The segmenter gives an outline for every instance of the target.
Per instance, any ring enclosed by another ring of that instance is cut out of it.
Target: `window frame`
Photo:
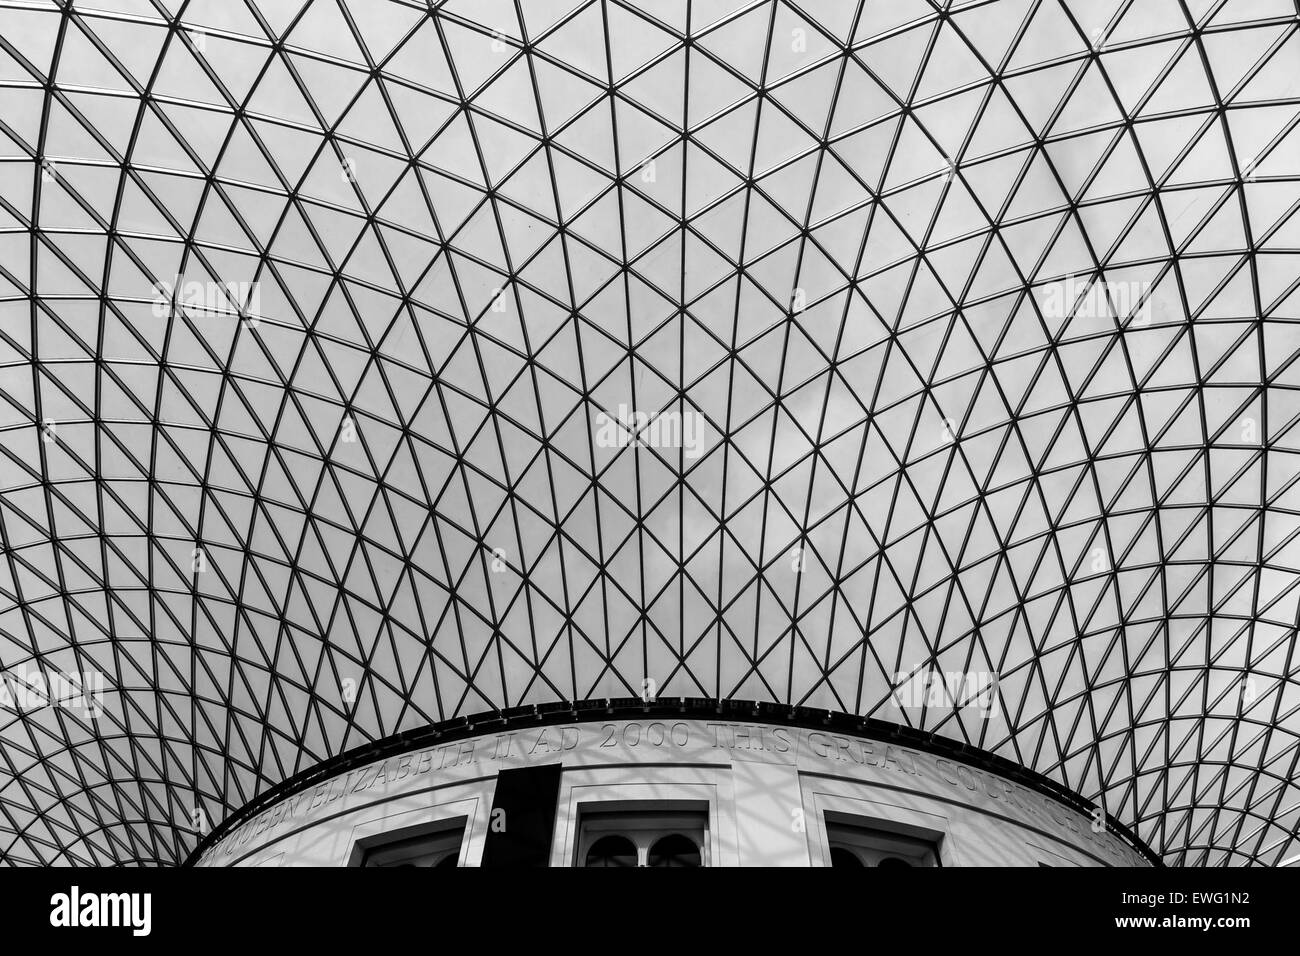
[[[701,853],[703,866],[738,866],[737,841],[734,808],[728,805],[726,813],[721,812],[723,794],[730,798],[729,778],[725,771],[715,766],[650,766],[632,763],[627,765],[566,768],[562,780],[552,844],[551,867],[572,867],[580,865],[578,853],[579,820],[582,813],[621,809],[644,810],[673,805],[668,809],[679,809],[685,801],[707,808],[707,828],[705,844]]]
[[[663,838],[678,835],[690,840],[699,851],[702,867],[710,867],[709,804],[699,800],[645,800],[588,802],[579,805],[572,866],[585,869],[588,852],[604,836],[620,836],[629,840],[636,849],[636,867],[647,867],[650,850]]]
[[[833,849],[840,848],[854,855],[864,867],[878,867],[880,862],[870,863],[863,859],[863,850],[909,861],[909,865],[916,866],[912,861],[928,853],[932,867],[943,868],[942,853],[943,834],[914,824],[870,818],[841,811],[826,811],[824,815],[828,866]],[[915,844],[902,850],[894,850],[886,846],[877,845],[877,841],[887,841],[892,837]],[[831,832],[832,826],[849,831],[836,839]]]
[[[391,844],[458,831],[459,835],[458,847],[455,851],[456,866],[464,866],[469,843],[471,816],[464,813],[381,831],[358,837],[355,832],[362,827],[354,828],[354,839],[346,866],[354,868],[363,868],[366,857],[375,850]]]
[[[845,793],[838,786],[833,790],[825,785],[831,781],[808,781],[804,791],[804,807],[812,866],[831,867],[829,837],[827,821],[868,827],[932,842],[936,847],[936,865],[940,867],[960,866],[962,857],[961,840],[956,834],[948,816],[877,799],[867,799]]]

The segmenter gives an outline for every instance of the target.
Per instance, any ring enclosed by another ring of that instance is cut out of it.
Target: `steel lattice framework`
[[[776,701],[893,720],[997,753],[1095,800],[1174,864],[1277,864],[1299,852],[1300,667],[1295,642],[1300,555],[1300,8],[1294,0],[463,0],[107,0],[0,2],[0,668],[14,673],[102,673],[99,715],[64,706],[0,708],[0,856],[12,863],[177,863],[196,845],[195,819],[217,822],[278,781],[363,742],[462,715],[534,703],[643,694]],[[893,686],[924,671],[996,673],[1000,707],[977,714],[959,700],[902,707]],[[636,434],[608,424],[634,413],[681,429]]]

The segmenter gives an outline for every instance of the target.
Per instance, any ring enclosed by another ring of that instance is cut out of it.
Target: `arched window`
[[[351,865],[370,868],[413,868],[458,867],[466,820],[462,818],[404,829],[366,838],[358,842],[354,847]]]
[[[902,825],[839,813],[827,813],[826,830],[830,853],[829,860],[831,866],[862,867],[934,867],[940,865],[939,840],[914,827],[911,833]]]
[[[637,867],[637,849],[630,839],[620,836],[611,835],[602,837],[595,842],[587,852],[585,867]]]
[[[830,852],[831,867],[860,868],[864,868],[863,864],[857,855],[845,847],[837,846],[832,846]]]
[[[701,806],[695,801],[639,801],[632,804],[609,801],[582,806],[579,816],[579,825],[573,860],[576,866],[685,867],[704,867],[709,865],[709,834],[707,805]]]
[[[458,830],[411,839],[397,840],[368,848],[359,865],[363,867],[408,868],[456,867],[459,861],[462,832]]]
[[[648,867],[698,867],[702,865],[699,845],[682,834],[672,834],[658,839],[650,848],[648,858]]]

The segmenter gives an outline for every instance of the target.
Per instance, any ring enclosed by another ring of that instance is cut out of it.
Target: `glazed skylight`
[[[653,694],[795,703],[915,725],[1010,758],[1093,799],[1174,864],[1273,864],[1300,853],[1300,687],[1295,635],[1300,579],[1300,13],[1290,0],[649,1],[99,0],[74,5],[0,1],[0,659],[12,705],[0,709],[0,857],[11,863],[178,863],[211,825],[282,779],[363,742],[461,715],[538,702]],[[927,671],[995,674],[998,706],[902,705],[893,687]],[[18,675],[101,678],[93,708],[15,699]]]

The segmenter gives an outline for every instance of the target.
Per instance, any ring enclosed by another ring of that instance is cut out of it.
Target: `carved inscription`
[[[689,728],[685,723],[679,722],[669,724],[657,721],[646,724],[631,722],[622,724],[608,723],[601,726],[599,748],[608,748],[620,745],[630,748],[645,747],[662,747],[668,745],[679,747],[686,746],[690,740]]]
[[[353,798],[379,795],[431,773],[478,765],[484,772],[492,772],[484,765],[507,761],[551,760],[578,751],[615,760],[617,751],[657,754],[673,751],[671,759],[697,759],[717,751],[767,753],[792,762],[796,756],[833,763],[850,773],[852,767],[870,768],[903,784],[903,778],[941,782],[964,802],[996,802],[1018,811],[1019,816],[1118,862],[1142,863],[1135,854],[1111,835],[1093,833],[1085,819],[1045,795],[965,764],[919,752],[900,745],[821,731],[799,731],[767,725],[717,722],[656,720],[541,727],[450,743],[355,769],[283,800],[228,833],[209,854],[209,858],[229,857],[249,843],[282,828],[345,809]]]
[[[759,725],[742,725],[710,723],[705,726],[711,733],[711,742],[713,747],[737,750],[761,751],[782,754],[790,752],[793,746],[789,732],[785,729]]]
[[[897,771],[909,775],[920,776],[917,761],[919,753],[900,746],[812,731],[808,736],[810,750],[819,757]]]

